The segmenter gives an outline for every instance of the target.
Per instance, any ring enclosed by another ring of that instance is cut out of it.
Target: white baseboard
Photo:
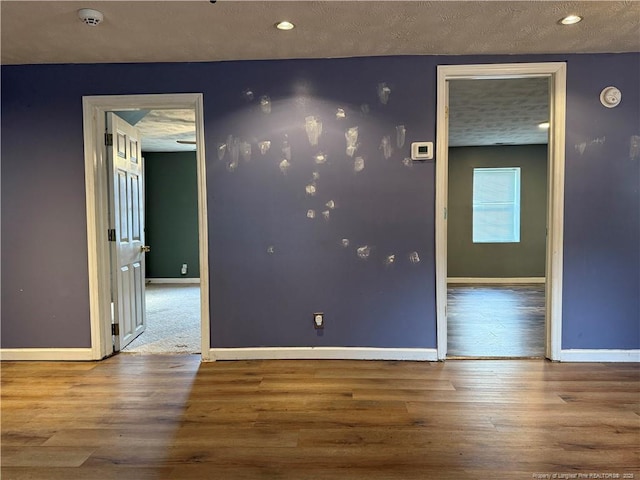
[[[152,284],[200,284],[200,278],[147,278],[145,283]]]
[[[361,347],[257,347],[253,348],[211,348],[209,357],[212,361],[221,360],[249,360],[302,359],[328,359],[351,360],[395,360],[418,361],[437,361],[437,349],[405,348],[383,348]]]
[[[0,349],[0,360],[5,361],[89,361],[93,360],[92,352],[92,348],[21,348],[17,349]]]
[[[491,277],[447,277],[447,283],[450,284],[544,284],[547,279],[544,277],[507,277],[503,278]]]
[[[636,349],[630,350],[596,349],[567,349],[565,350],[561,350],[558,360],[562,362],[640,362],[640,350]]]

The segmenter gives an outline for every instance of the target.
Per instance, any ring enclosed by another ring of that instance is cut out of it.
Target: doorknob
[[[141,251],[145,253],[149,253],[151,250],[151,248],[152,247],[143,245],[143,246],[140,247]]]

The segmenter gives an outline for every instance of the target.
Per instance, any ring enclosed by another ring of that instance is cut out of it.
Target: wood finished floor
[[[447,350],[449,357],[545,357],[545,285],[448,285],[447,306],[448,340]]]
[[[162,356],[120,355],[98,363],[2,362],[1,476],[3,480],[113,480],[273,479],[319,480],[532,479],[534,474],[571,473],[575,474],[612,473],[640,479],[640,378],[638,364],[562,364],[539,360],[465,360],[436,363],[361,361],[271,361],[199,363],[199,356]]]

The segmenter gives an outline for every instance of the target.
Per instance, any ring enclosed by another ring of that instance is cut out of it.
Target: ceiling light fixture
[[[283,21],[276,23],[276,25],[275,25],[277,29],[285,31],[292,30],[295,26],[294,24],[288,21]]]
[[[97,26],[103,21],[104,17],[102,12],[92,9],[85,8],[78,10],[78,16],[86,25],[93,26]]]
[[[573,14],[571,14],[559,20],[559,23],[563,25],[571,25],[576,24],[583,20],[581,16]]]
[[[547,120],[547,122],[543,122],[539,124],[538,123],[538,128],[543,129],[548,129],[550,128],[550,124]]]

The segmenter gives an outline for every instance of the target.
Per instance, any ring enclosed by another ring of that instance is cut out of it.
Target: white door
[[[144,245],[144,214],[143,167],[141,153],[141,142],[137,129],[127,123],[113,113],[107,113],[107,152],[110,165],[110,227],[112,300],[114,308],[114,351],[121,350],[145,330],[145,252],[150,249]]]

